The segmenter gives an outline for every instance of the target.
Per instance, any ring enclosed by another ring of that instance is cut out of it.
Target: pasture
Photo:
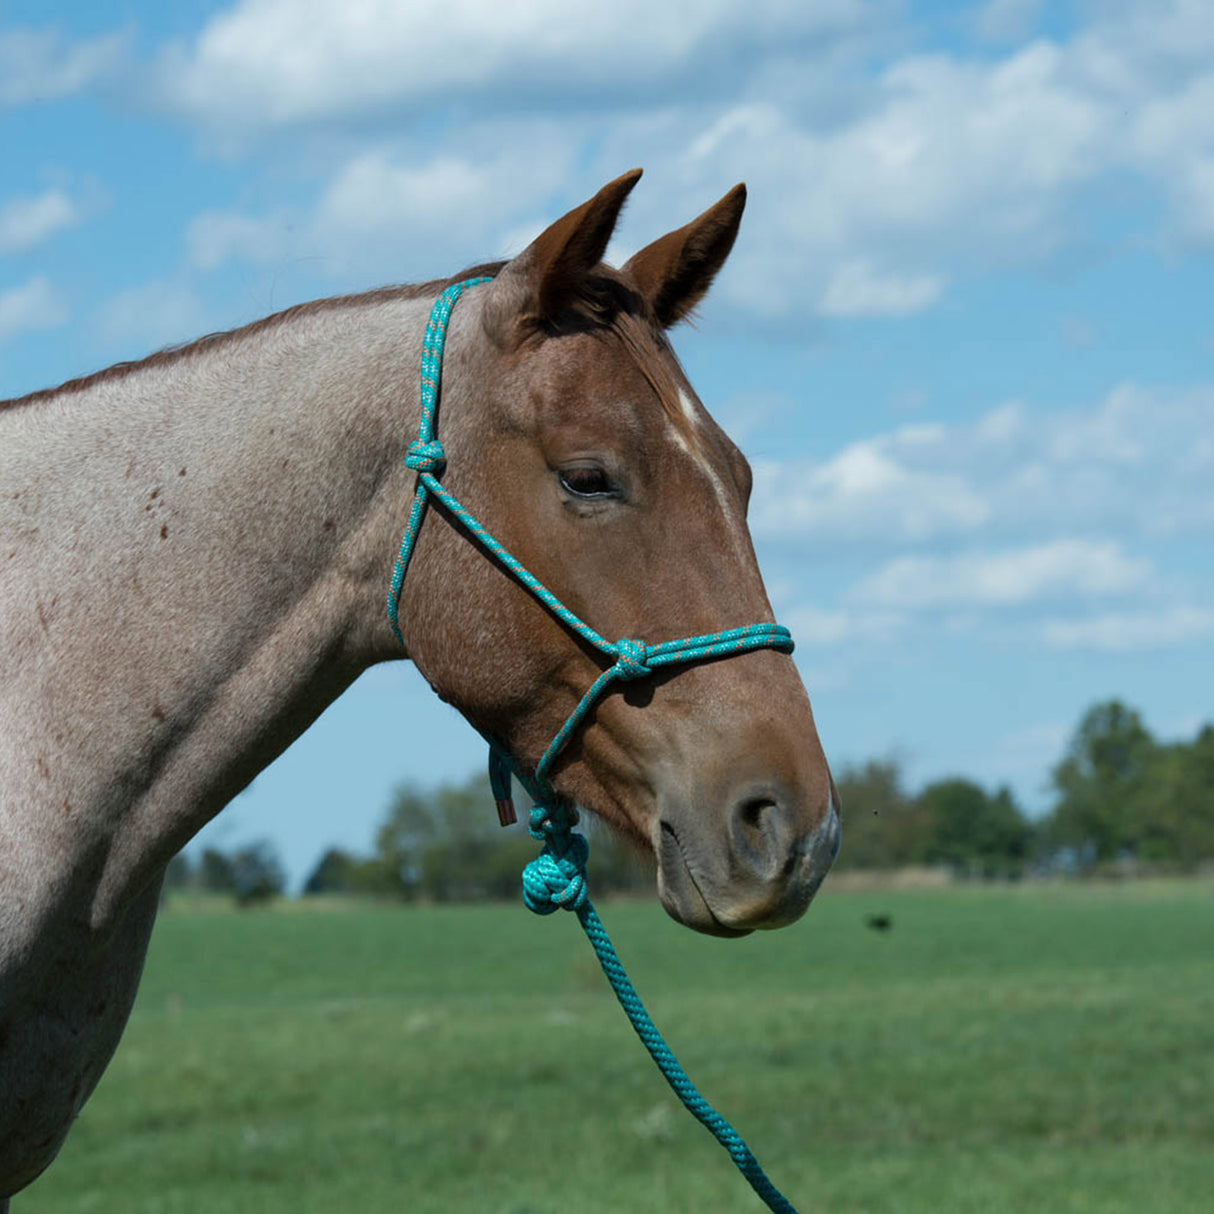
[[[501,1211],[516,1214],[743,1211],[762,1208],[705,1131],[681,1110],[630,1031],[571,916],[538,920],[518,905],[443,908],[289,904],[249,913],[182,903],[161,913],[136,1011],[114,1061],[55,1165],[14,1203],[15,1214],[221,1214]],[[1192,1212],[1209,1209],[1214,1186],[1214,881],[1092,886],[1064,885],[825,893],[797,927],[736,942],[700,938],[670,922],[655,902],[605,903],[600,910],[640,991],[692,1077],[749,1141],[776,1183],[805,1212]],[[893,930],[873,932],[864,916],[889,913]]]

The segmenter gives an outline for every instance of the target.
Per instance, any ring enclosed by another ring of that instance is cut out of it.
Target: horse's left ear
[[[584,280],[602,258],[626,198],[641,176],[640,168],[621,175],[600,189],[592,198],[554,222],[498,273],[491,302],[486,305],[484,320],[487,332],[504,345],[517,336],[522,325],[556,319],[577,293]]]
[[[635,254],[622,268],[649,303],[662,327],[669,327],[686,317],[703,297],[734,244],[747,196],[745,184],[738,184],[719,201],[690,223],[658,239]]]

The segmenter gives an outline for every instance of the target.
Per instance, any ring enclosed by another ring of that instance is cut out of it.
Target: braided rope
[[[433,475],[445,467],[445,456],[441,443],[434,438],[433,431],[446,329],[451,311],[459,297],[468,287],[490,281],[488,277],[483,276],[465,280],[448,287],[439,297],[432,309],[423,338],[420,383],[421,410],[418,439],[408,447],[405,465],[418,472],[419,478],[398,556],[392,572],[387,602],[387,612],[393,634],[403,647],[404,642],[398,623],[399,599],[403,582],[425,511],[429,492],[440,485]]]
[[[445,452],[433,433],[447,323],[456,301],[467,288],[491,280],[480,276],[450,285],[436,300],[424,335],[421,365],[421,411],[418,439],[409,445],[404,464],[418,474],[414,497],[391,578],[387,607],[392,632],[403,646],[398,617],[401,589],[430,497],[436,498],[507,572],[572,630],[613,662],[592,684],[544,752],[529,780],[502,748],[490,741],[490,777],[503,826],[515,819],[509,793],[511,776],[517,777],[537,800],[530,814],[529,833],[545,846],[523,871],[523,900],[530,910],[544,916],[563,908],[575,913],[626,1016],[665,1079],[687,1109],[714,1135],[759,1197],[777,1214],[796,1214],[795,1209],[772,1184],[741,1136],[700,1094],[653,1023],[631,983],[589,898],[586,866],[590,849],[584,836],[573,832],[579,813],[559,800],[547,777],[557,755],[610,685],[646,677],[663,666],[708,660],[770,647],[791,654],[794,645],[789,630],[773,623],[761,623],[652,644],[631,637],[609,642],[575,614],[532,574],[444,487],[438,478],[446,465]]]

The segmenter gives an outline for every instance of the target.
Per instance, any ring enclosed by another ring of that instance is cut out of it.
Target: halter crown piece
[[[548,746],[532,772],[521,771],[512,756],[490,739],[489,775],[502,826],[515,822],[510,779],[515,776],[536,801],[529,815],[529,833],[545,847],[523,872],[523,899],[528,908],[543,916],[561,908],[575,912],[625,1013],[663,1075],[688,1110],[713,1134],[769,1209],[784,1214],[796,1214],[795,1208],[773,1185],[739,1134],[699,1093],[656,1028],[631,983],[588,896],[586,866],[589,850],[585,837],[574,832],[579,812],[559,799],[547,776],[558,754],[611,683],[644,678],[660,667],[740,654],[764,647],[791,654],[794,644],[788,629],[768,622],[653,644],[629,637],[610,643],[570,610],[491,535],[438,480],[447,460],[434,431],[446,327],[455,304],[466,289],[492,280],[476,276],[447,286],[434,303],[424,336],[421,361],[419,437],[407,449],[405,465],[417,473],[414,498],[390,582],[386,611],[395,637],[404,644],[398,621],[399,594],[431,495],[484,548],[497,563],[566,625],[612,662],[593,683]]]

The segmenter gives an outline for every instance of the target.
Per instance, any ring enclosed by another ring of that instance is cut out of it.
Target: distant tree
[[[842,844],[836,868],[891,869],[925,861],[928,845],[926,827],[921,810],[903,788],[900,767],[895,758],[871,760],[862,766],[842,768],[836,781],[841,803]]]
[[[927,831],[926,859],[931,863],[944,864],[959,872],[977,876],[1007,875],[1021,871],[1029,855],[1032,828],[1015,804],[1009,790],[1001,787],[993,796],[969,779],[956,778],[933,782],[915,798]]]
[[[174,891],[187,888],[194,883],[195,873],[188,856],[184,852],[180,852],[171,859],[166,867],[163,887],[167,891]]]
[[[394,794],[387,815],[376,835],[376,857],[384,870],[386,886],[397,896],[409,899],[417,894],[421,882],[423,851],[434,843],[440,832],[440,820],[436,815],[433,797],[412,784],[400,786]]]
[[[1135,831],[1139,857],[1144,861],[1169,863],[1188,868],[1214,859],[1214,726],[1205,725],[1192,743],[1159,746],[1135,803],[1140,815]]]
[[[1126,851],[1137,854],[1146,825],[1145,800],[1152,772],[1158,761],[1158,747],[1136,711],[1115,700],[1095,705],[1085,713],[1070,742],[1066,755],[1053,769],[1052,781],[1059,798],[1047,826],[1053,844],[1070,847],[1096,861],[1111,861]]]
[[[361,857],[337,848],[330,848],[323,855],[305,882],[302,892],[306,895],[337,893],[374,897],[399,896],[399,885],[382,861],[376,857]]]
[[[328,848],[304,883],[302,891],[305,896],[326,893],[350,893],[354,887],[354,873],[361,862],[353,855],[341,849]]]
[[[272,844],[267,840],[261,840],[233,852],[229,861],[237,904],[243,908],[267,902],[281,895],[285,887],[285,874]]]
[[[201,889],[210,892],[232,893],[236,890],[236,882],[231,861],[227,855],[217,849],[208,848],[203,851],[198,867],[198,883]]]
[[[381,889],[405,900],[419,897],[442,902],[519,898],[522,870],[541,847],[520,827],[502,831],[497,820],[487,777],[479,774],[459,784],[445,784],[426,791],[410,784],[399,789],[377,834],[375,863],[383,881]],[[595,894],[654,889],[652,871],[628,844],[622,843],[607,829],[587,820],[582,827],[593,835],[591,877]]]
[[[581,827],[590,842],[591,856],[588,869],[593,896],[615,893],[652,895],[656,894],[656,861],[653,855],[635,843],[623,838],[607,825],[587,815]]]

